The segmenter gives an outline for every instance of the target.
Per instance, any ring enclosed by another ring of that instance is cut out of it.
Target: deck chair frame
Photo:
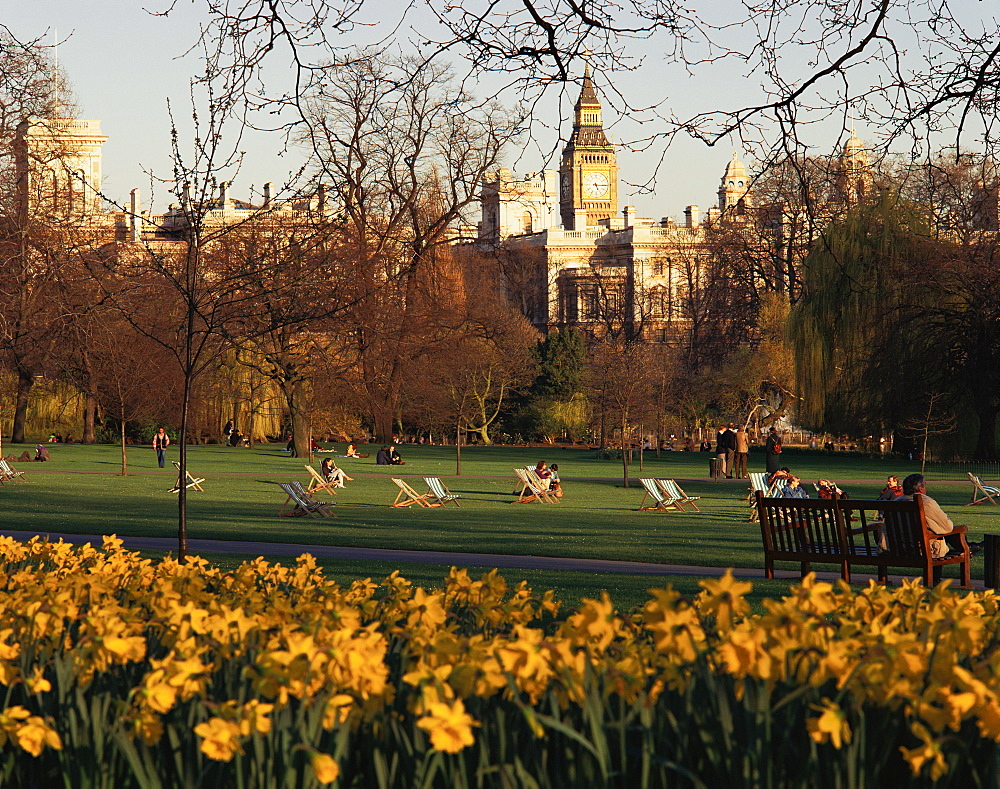
[[[415,503],[424,508],[429,508],[443,506],[438,501],[430,501],[431,492],[420,494],[405,481],[399,478],[391,478],[399,489],[399,491],[391,507],[408,507]]]
[[[756,503],[756,495],[757,491],[761,491],[765,497],[773,497],[777,496],[777,485],[768,484],[768,475],[763,472],[752,472],[748,475],[750,480],[750,488],[747,498],[750,508],[750,513],[749,520],[753,522],[758,520],[759,515]]]
[[[544,487],[533,468],[515,468],[514,472],[522,483],[522,487],[517,500],[513,503],[526,503],[534,501],[545,503],[558,503],[558,499]]]
[[[200,483],[206,481],[205,478],[196,478],[187,470],[185,470],[186,480],[185,487],[194,489],[203,492],[205,492]],[[180,476],[178,478],[178,483],[173,486],[168,492],[177,493],[180,489]],[[171,461],[180,475],[180,463],[177,461]]]
[[[286,499],[278,513],[279,517],[287,517],[305,515],[315,518],[337,518],[336,514],[329,510],[330,503],[317,501],[296,481],[289,483],[278,483],[280,488],[287,494]],[[291,502],[292,508],[287,507]]]
[[[309,472],[311,476],[307,489],[308,493],[313,494],[318,491],[322,491],[337,495],[334,481],[325,480],[310,464],[303,465]]]
[[[1000,505],[1000,488],[984,484],[980,477],[970,472],[966,472],[973,486],[972,495],[970,500],[966,506],[976,505],[988,501],[995,505]]]
[[[428,487],[428,494],[432,496],[443,506],[449,502],[453,502],[460,508],[458,500],[460,497],[456,494],[452,493],[444,484],[440,478],[436,477],[425,477],[424,480]]]
[[[643,478],[639,480],[645,490],[643,498],[638,509],[640,511],[684,511],[677,503],[676,499],[666,494],[655,479],[649,478]],[[654,503],[647,506],[646,503],[647,498],[652,499]]]
[[[6,480],[23,479],[24,477],[24,472],[13,468],[6,459],[0,458],[0,485],[3,485]]]
[[[685,493],[676,481],[672,479],[659,479],[655,481],[668,498],[673,498],[679,509],[686,511],[686,507],[691,507],[696,512],[701,512],[695,502],[701,498],[700,496],[691,496]]]

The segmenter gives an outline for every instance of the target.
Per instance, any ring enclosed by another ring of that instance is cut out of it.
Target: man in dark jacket
[[[728,427],[724,426],[720,426],[717,436],[716,447],[717,456],[722,465],[721,470],[727,479],[733,479],[733,465],[736,447],[736,433],[731,422]]]
[[[383,446],[377,453],[376,458],[376,465],[390,465],[391,461],[389,453],[389,449],[387,446]]]

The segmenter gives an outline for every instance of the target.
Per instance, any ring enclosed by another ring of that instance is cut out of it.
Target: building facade
[[[758,200],[751,176],[735,151],[720,179],[717,204],[703,213],[697,204],[685,206],[683,220],[640,218],[632,206],[618,207],[618,156],[604,131],[602,107],[588,66],[574,113],[573,127],[562,154],[557,186],[553,169],[516,178],[508,169],[492,173],[484,181],[481,193],[482,218],[478,230],[478,248],[522,256],[534,272],[521,280],[532,282],[533,293],[512,299],[526,306],[529,319],[541,332],[573,325],[591,333],[614,320],[634,326],[648,340],[669,341],[684,320],[685,300],[696,287],[710,286],[711,270],[702,264],[713,254],[712,244],[722,236],[736,237],[775,270],[774,277],[765,287],[793,291],[797,268],[819,229],[858,203],[871,199],[877,192],[870,153],[853,129],[838,157],[808,160],[818,186],[807,207],[797,198]],[[998,226],[996,189],[978,225],[984,229]]]

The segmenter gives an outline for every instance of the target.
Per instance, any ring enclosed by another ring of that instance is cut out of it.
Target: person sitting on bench
[[[927,494],[924,475],[915,473],[906,477],[902,483],[903,494],[899,496],[894,500],[913,500],[914,496],[919,495],[923,497],[924,505],[924,514],[928,528],[932,533],[948,535],[953,530],[955,525],[936,501]],[[951,551],[960,553],[964,550],[959,536],[952,537],[948,536],[943,539],[937,539],[930,542],[932,557],[936,559],[943,558]],[[969,541],[968,545],[972,555],[982,550],[983,544]]]

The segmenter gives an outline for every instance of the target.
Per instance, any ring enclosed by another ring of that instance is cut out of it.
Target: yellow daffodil
[[[817,717],[810,718],[807,722],[807,728],[812,739],[818,743],[830,742],[835,748],[840,749],[842,745],[851,741],[851,731],[846,715],[840,706],[828,699],[824,699],[820,705],[810,705],[812,709],[822,713]]]
[[[428,732],[433,747],[437,750],[449,753],[456,753],[475,742],[471,727],[480,725],[467,713],[461,700],[457,699],[450,704],[439,703],[431,704],[426,715],[417,722],[418,727]]]
[[[316,778],[321,784],[328,784],[336,781],[340,773],[339,765],[330,755],[313,751],[310,755],[310,763]]]

